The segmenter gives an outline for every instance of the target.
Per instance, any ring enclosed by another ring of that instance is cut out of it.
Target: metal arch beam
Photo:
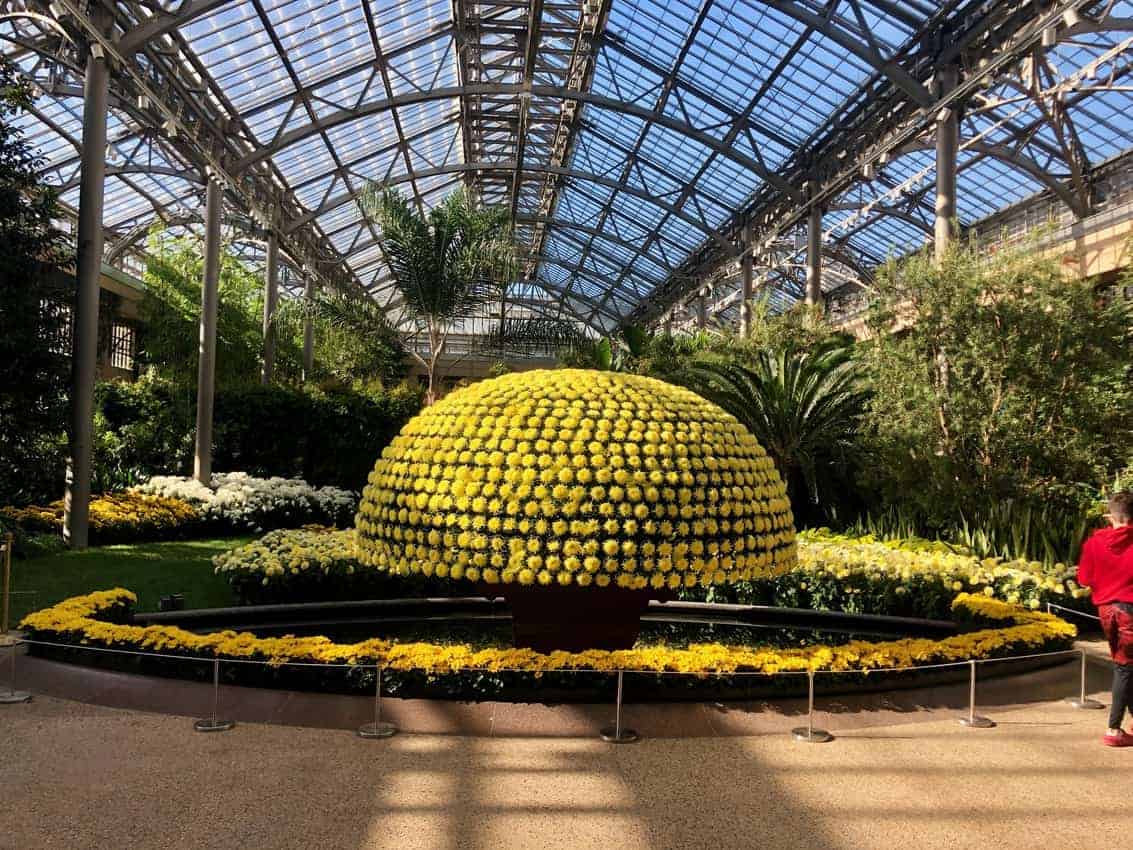
[[[202,16],[222,6],[234,2],[234,0],[184,0],[176,12],[159,14],[127,31],[117,42],[118,48],[123,52],[131,53],[139,50],[149,42],[177,29]]]
[[[792,186],[772,170],[712,136],[679,119],[635,104],[588,92],[555,86],[533,85],[528,88],[520,84],[472,84],[409,92],[351,109],[330,113],[310,124],[288,132],[236,162],[234,170],[241,172],[295,143],[337,126],[393,109],[432,101],[457,99],[463,96],[517,96],[529,90],[533,97],[556,98],[574,100],[602,109],[620,113],[662,126],[708,148],[746,168],[783,193],[793,197],[799,193]]]
[[[552,282],[539,278],[534,280],[521,282],[528,284],[537,285],[549,292],[569,297],[589,307],[614,321],[620,321],[621,317],[617,313],[602,307],[594,299],[579,293],[568,293]],[[564,268],[575,273],[595,277],[599,276],[595,271],[582,268],[567,261],[556,257],[539,255],[529,258],[537,262],[544,262]],[[400,296],[396,296],[381,307],[386,310],[398,307],[404,301]],[[368,247],[372,247],[376,242],[371,242],[364,246],[359,246],[359,250]],[[586,320],[576,314],[576,317],[585,322]]]
[[[552,230],[558,229],[581,233],[627,249],[636,252],[640,245],[623,239],[608,231],[604,231],[582,223],[546,216],[520,216],[516,219],[518,224],[540,224]],[[667,262],[659,262],[657,263],[672,273],[678,270]]]
[[[254,176],[250,181],[231,172],[227,156],[231,148],[232,133],[223,131],[215,119],[211,104],[206,106],[200,94],[200,86],[205,85],[214,94],[222,93],[203,68],[188,64],[177,49],[172,56],[166,49],[148,51],[144,64],[121,50],[113,35],[100,32],[85,5],[78,0],[54,0],[66,16],[67,27],[85,40],[98,45],[112,66],[117,91],[128,98],[120,104],[132,120],[152,130],[165,123],[176,132],[176,142],[171,144],[175,157],[192,166],[208,170],[225,185],[226,194],[255,218],[265,220],[272,218],[276,209],[295,209],[294,201],[287,196],[286,183],[278,177]],[[314,229],[291,235],[286,251],[309,262],[319,277],[334,286],[353,286],[359,281],[335,253],[327,253],[325,236]],[[27,50],[43,56],[49,63],[72,70],[76,69],[75,50],[61,52],[58,45],[47,40],[20,44]],[[150,105],[148,110],[133,107],[134,96],[147,98]],[[229,120],[237,120],[230,103],[222,108],[230,114]]]
[[[609,254],[606,250],[601,250],[595,247],[592,251],[605,262],[620,268],[626,263],[626,259]],[[380,242],[376,240],[371,240],[354,246],[351,252],[347,254],[347,258],[369,250],[376,246],[380,247]],[[537,262],[545,257],[541,254],[526,254],[519,259],[524,263]],[[585,246],[578,236],[571,236],[569,232],[562,235],[566,238],[570,238],[573,245],[581,252]],[[598,303],[585,299],[580,299],[592,307]],[[656,285],[657,281],[653,279],[648,279],[649,285]],[[559,222],[549,221],[547,227],[552,227]],[[599,239],[605,238],[599,233],[594,236]],[[666,266],[664,271],[669,272],[670,268]],[[638,293],[634,293],[635,298]]]
[[[573,221],[543,216],[521,216],[517,218],[517,224],[540,224],[552,231],[557,230],[564,231],[563,236],[584,247],[575,233],[582,233],[610,244],[619,246],[635,253],[641,246],[623,239],[609,232]],[[677,272],[676,268],[666,262],[663,255],[659,257],[651,253],[647,252],[642,255],[671,274]],[[372,247],[378,243],[371,241],[355,247],[347,256],[351,256]],[[600,251],[603,257],[618,264],[626,262],[624,258],[616,257],[604,251]],[[345,229],[357,226],[357,222],[352,222],[335,231],[331,231],[328,235],[333,236]]]
[[[854,211],[868,209],[868,213],[875,213],[880,215],[899,219],[912,225],[928,235],[933,235],[934,231],[933,226],[908,211],[890,205],[880,204],[867,204],[841,203],[824,207],[825,212]]]
[[[1019,169],[1047,187],[1070,208],[1077,218],[1083,218],[1088,212],[1083,206],[1079,198],[1063,183],[1049,174],[1034,160],[1001,144],[992,144],[976,141],[960,140],[960,151],[971,151],[1000,160]],[[903,146],[900,150],[901,154],[917,151],[935,149],[933,145],[923,140]]]
[[[509,297],[509,304],[522,307],[536,312],[541,316],[546,318],[557,319],[561,318],[564,311],[572,318],[581,324],[600,333],[605,330],[601,327],[589,322],[586,318],[568,304],[561,300],[554,305],[542,303],[530,298],[515,298]],[[527,285],[537,286],[548,292],[557,294],[557,290],[549,285],[544,280],[526,281]]]
[[[836,26],[830,18],[818,14],[791,0],[763,0],[763,4],[769,6],[818,32],[886,77],[922,107],[934,103],[933,96],[924,85],[894,60],[884,58],[874,45],[860,41],[844,28]]]
[[[631,251],[636,250],[631,244],[616,237],[606,235],[594,228],[581,229],[573,226],[571,222],[562,222],[544,218],[544,226],[553,231],[560,224],[564,224],[560,229],[559,237],[566,240],[580,251],[586,248],[587,242],[580,234],[584,234],[603,243],[602,249],[596,246],[591,249],[606,261],[611,262],[618,266],[626,266],[631,260],[610,253],[607,244],[617,245]],[[648,259],[667,273],[671,273],[676,270],[671,266],[658,260],[650,255],[645,255]]]
[[[530,286],[537,286],[549,293],[560,296],[560,306],[568,311],[575,319],[588,326],[598,328],[593,319],[596,314],[615,323],[621,322],[621,317],[608,309],[598,309],[598,302],[584,295],[566,291],[556,283],[540,278],[516,282]],[[592,271],[581,269],[557,258],[549,257],[538,257],[533,260],[546,260],[549,264],[560,266],[581,274],[594,275]],[[380,306],[385,311],[395,310],[403,304],[404,300],[399,294]],[[584,316],[570,305],[572,299],[591,309],[590,317]]]
[[[104,170],[107,177],[129,174],[156,175],[175,177],[200,186],[203,188],[205,184],[204,178],[197,172],[191,169],[181,169],[165,166],[126,165],[119,166],[107,165]],[[80,179],[78,174],[57,187],[61,193],[75,188],[79,185]]]
[[[1037,9],[1032,5],[996,0],[990,3],[972,4],[971,16],[935,15],[925,20],[905,65],[926,70],[963,57],[971,71],[954,92],[926,108],[918,105],[887,79],[868,81],[849,96],[848,107],[833,114],[828,131],[796,148],[781,170],[795,186],[811,183],[805,204],[762,187],[744,210],[723,224],[720,229],[734,238],[746,226],[753,224],[766,244],[794,227],[805,217],[809,204],[829,202],[860,180],[862,157],[876,158],[916,138],[931,124],[939,108],[952,108],[1007,71],[1047,29],[1061,25],[1064,15],[1096,4],[1096,0],[1055,0]],[[727,259],[713,244],[705,242],[690,251],[682,265],[686,280],[673,279],[648,296],[630,316],[633,321],[650,322],[690,289],[686,279],[696,277]]]
[[[563,167],[540,165],[527,166],[526,170],[530,172],[552,174],[605,186],[629,194],[666,211],[698,231],[718,240],[723,247],[732,252],[735,247],[703,222],[660,200],[646,191],[594,173]],[[430,169],[417,170],[412,174],[397,174],[381,182],[385,185],[395,185],[415,178],[419,180],[446,174],[497,171],[506,173],[514,169],[514,161],[487,162],[455,163]],[[357,198],[358,192],[349,192],[330,200],[318,210],[310,212],[286,224],[283,229],[285,233],[289,233],[330,211]]]

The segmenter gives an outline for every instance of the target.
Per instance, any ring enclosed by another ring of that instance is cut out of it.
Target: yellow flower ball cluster
[[[366,565],[400,574],[413,573],[495,583],[670,589],[728,583],[785,572],[795,565],[795,531],[785,488],[770,458],[749,431],[731,415],[688,390],[637,375],[567,369],[509,374],[456,391],[412,419],[384,451],[370,476],[356,521],[360,561]]]

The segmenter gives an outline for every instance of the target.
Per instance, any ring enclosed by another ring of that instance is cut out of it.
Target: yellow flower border
[[[37,639],[166,653],[284,663],[289,662],[364,665],[382,664],[385,669],[434,675],[467,671],[516,671],[540,674],[557,670],[672,672],[700,675],[752,672],[770,673],[813,670],[852,672],[993,657],[1009,649],[1032,651],[1068,642],[1077,634],[1074,626],[1052,615],[1029,610],[980,595],[959,594],[951,608],[961,616],[1006,624],[996,628],[984,628],[941,639],[910,638],[879,642],[854,641],[843,645],[771,650],[720,644],[698,644],[682,650],[662,647],[613,651],[555,652],[544,654],[517,648],[476,650],[466,645],[447,646],[425,643],[399,643],[377,638],[353,644],[337,644],[325,637],[298,637],[260,638],[250,633],[228,631],[199,635],[176,627],[121,625],[98,619],[100,615],[135,604],[136,595],[118,587],[69,599],[26,617],[20,624]]]

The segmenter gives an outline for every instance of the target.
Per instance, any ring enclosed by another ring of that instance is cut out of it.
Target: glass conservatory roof
[[[933,117],[950,94],[935,87],[940,62],[959,65],[963,86],[958,207],[962,224],[970,224],[1040,192],[1053,193],[1081,216],[1090,210],[1089,169],[1133,148],[1133,90],[1126,84],[1133,42],[1133,0],[1032,4],[999,0],[493,0],[76,0],[7,0],[4,10],[22,14],[0,21],[5,53],[42,92],[21,127],[42,153],[44,177],[60,186],[64,203],[77,208],[85,44],[102,44],[112,66],[105,220],[109,256],[135,250],[153,222],[193,227],[200,219],[205,171],[225,178],[232,226],[280,231],[285,261],[331,280],[364,286],[397,318],[399,307],[377,231],[359,208],[358,193],[369,181],[397,185],[426,209],[459,185],[510,211],[522,262],[510,296],[537,311],[607,330],[630,318],[657,317],[722,267],[726,269],[750,238],[761,281],[778,304],[800,294],[798,228],[814,199],[821,203],[830,289],[890,256],[922,245],[932,229],[934,184]]]

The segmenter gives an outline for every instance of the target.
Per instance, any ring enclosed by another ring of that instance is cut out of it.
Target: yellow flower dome
[[[786,490],[772,462],[752,434],[733,416],[687,389],[631,374],[564,369],[507,374],[454,392],[415,416],[384,451],[369,477],[356,520],[359,558],[366,565],[400,574],[438,574],[438,565],[491,564],[491,568],[455,570],[463,578],[488,582],[666,589],[727,583],[784,572],[795,565],[795,529]]]

